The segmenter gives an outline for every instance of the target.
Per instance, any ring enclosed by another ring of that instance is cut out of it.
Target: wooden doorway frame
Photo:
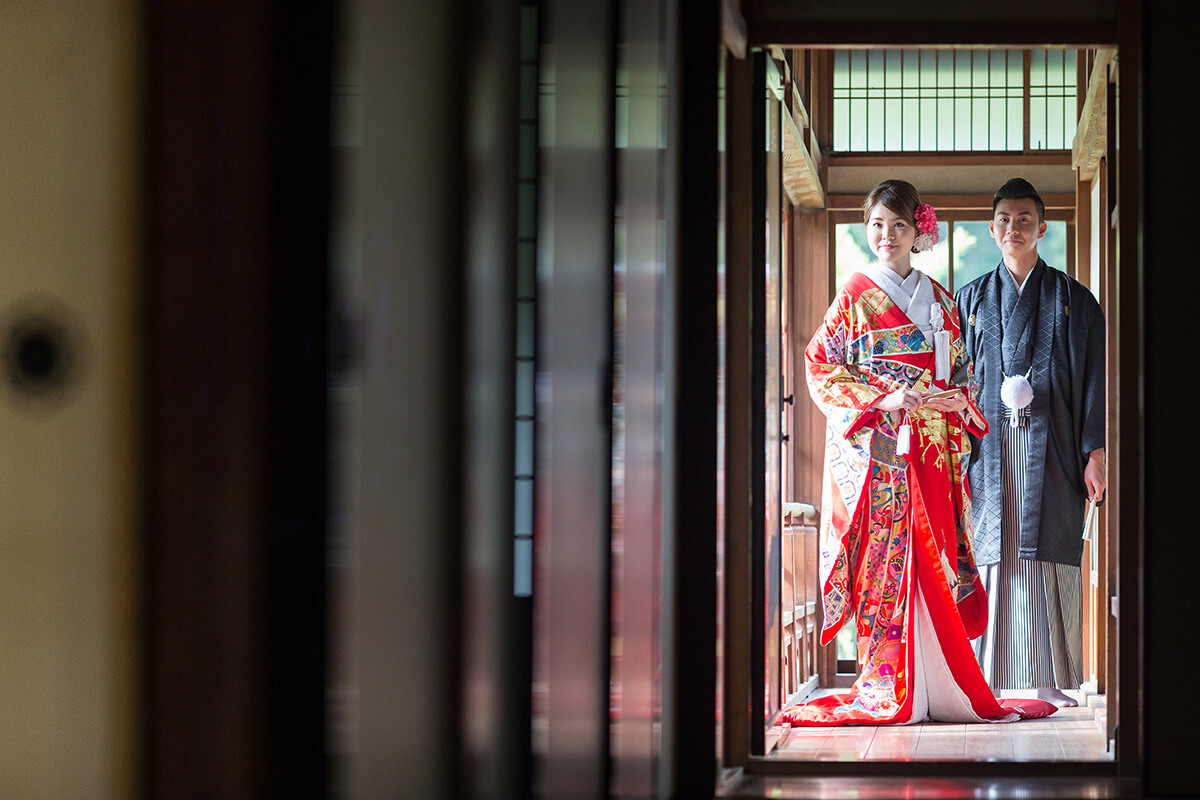
[[[1141,638],[1140,575],[1142,570],[1140,472],[1143,466],[1139,440],[1139,404],[1130,401],[1115,409],[1116,397],[1137,397],[1142,364],[1138,333],[1142,323],[1138,284],[1140,250],[1135,236],[1114,237],[1105,312],[1108,319],[1121,321],[1109,327],[1110,431],[1119,425],[1123,439],[1109,445],[1110,488],[1108,515],[1114,554],[1110,552],[1110,564],[1122,563],[1122,572],[1112,576],[1114,594],[1123,599],[1113,666],[1121,666],[1109,688],[1110,713],[1115,702],[1119,735],[1114,762],[1094,763],[1065,762],[1050,764],[1024,762],[937,764],[937,774],[1016,776],[1069,775],[1138,776],[1142,770],[1140,714],[1137,704],[1143,676],[1138,658]],[[1045,26],[1031,25],[982,30],[968,24],[948,24],[869,27],[851,23],[758,24],[752,19],[743,25],[747,50],[785,42],[790,46],[825,48],[848,46],[955,46],[967,40],[981,46],[1029,47],[1045,41],[1080,48],[1115,46],[1128,57],[1118,78],[1126,85],[1138,86],[1140,8],[1137,2],[1123,2],[1116,23],[1054,27],[1053,37]],[[1114,170],[1124,177],[1113,191],[1114,229],[1120,232],[1120,219],[1135,227],[1139,218],[1139,154],[1134,146],[1114,150]],[[928,763],[847,764],[792,762],[786,772],[801,775],[923,774],[931,771]],[[743,757],[728,743],[737,742],[752,723],[725,705],[723,766],[753,773],[767,762]],[[1117,142],[1136,142],[1139,109],[1136,102],[1118,106],[1112,115]],[[746,167],[732,146],[726,154],[731,191],[727,203],[732,212],[736,205],[733,180]],[[725,90],[730,109],[738,109],[740,93],[735,64],[729,68]],[[726,256],[730,282],[744,278],[735,252]],[[736,230],[745,221],[730,213],[727,242],[751,234]],[[736,665],[737,656],[726,649],[727,675],[743,674]],[[737,532],[728,527],[725,533],[727,547],[737,546]],[[725,609],[736,608],[737,597],[727,593]],[[730,442],[728,455],[735,462],[738,458],[736,443]],[[737,24],[726,31],[726,40],[736,39]],[[779,761],[766,769],[779,775]],[[921,41],[899,38],[912,36],[919,29]],[[732,330],[737,320],[727,317]]]

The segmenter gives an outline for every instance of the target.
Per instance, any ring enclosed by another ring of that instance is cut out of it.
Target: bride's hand
[[[960,391],[950,397],[933,399],[924,399],[921,405],[943,412],[957,412],[961,413],[967,407],[967,403],[964,393]]]
[[[902,387],[884,396],[877,401],[874,407],[879,410],[887,411],[900,410],[914,410],[920,406],[923,397],[923,393],[907,387]]]

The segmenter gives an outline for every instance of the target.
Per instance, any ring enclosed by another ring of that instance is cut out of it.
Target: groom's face
[[[1045,233],[1047,227],[1044,221],[1039,220],[1037,207],[1033,199],[1025,198],[1016,200],[1000,200],[995,209],[994,214],[989,226],[992,237],[1006,256],[1020,256],[1036,252],[1038,242]]]

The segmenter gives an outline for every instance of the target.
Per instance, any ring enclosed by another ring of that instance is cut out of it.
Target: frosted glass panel
[[[833,102],[835,152],[972,151],[1021,151],[1025,149],[1069,150],[1076,125],[1076,52],[1072,50],[1030,50],[1028,86],[1026,80],[1026,50],[879,49],[835,52],[834,57]],[[1025,96],[1030,96],[1030,141],[1025,140]]]

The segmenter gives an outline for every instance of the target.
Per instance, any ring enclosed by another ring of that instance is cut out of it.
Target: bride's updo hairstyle
[[[916,216],[916,209],[921,203],[919,193],[911,183],[901,180],[887,180],[879,184],[868,193],[863,204],[863,223],[868,223],[871,210],[878,204],[882,204],[887,209],[909,221],[917,232],[920,232]],[[920,252],[914,247],[913,252]]]

